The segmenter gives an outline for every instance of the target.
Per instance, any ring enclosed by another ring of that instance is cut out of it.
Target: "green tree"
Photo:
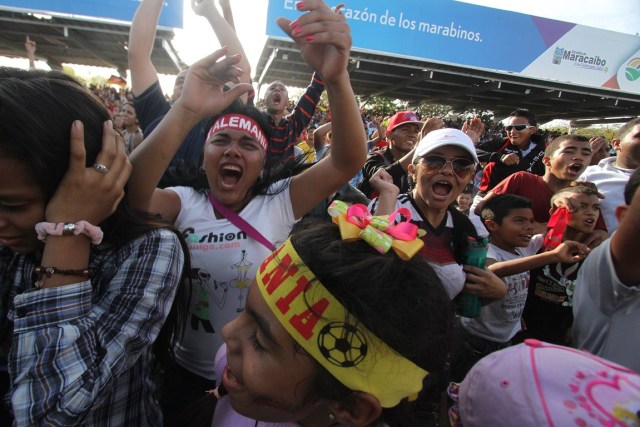
[[[361,97],[356,96],[363,111],[366,111],[376,115],[380,115],[387,116],[395,114],[396,112],[408,109],[408,106],[407,102],[386,97],[380,97],[376,96],[369,98],[364,103]]]

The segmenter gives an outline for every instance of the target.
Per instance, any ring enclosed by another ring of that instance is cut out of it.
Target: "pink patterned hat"
[[[640,374],[616,364],[582,351],[527,339],[524,343],[491,354],[480,361],[474,366],[460,385],[451,384],[449,392],[457,403],[450,411],[452,425],[468,427],[538,427],[542,426],[559,427],[619,427],[640,426]]]

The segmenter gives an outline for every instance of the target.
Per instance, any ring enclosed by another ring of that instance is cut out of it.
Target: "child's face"
[[[581,204],[579,210],[572,213],[568,225],[570,227],[577,231],[584,233],[589,233],[593,232],[597,220],[600,213],[600,199],[595,195],[577,194],[573,197]]]
[[[245,309],[238,317],[223,327],[222,335],[227,347],[227,363],[222,376],[222,382],[229,394],[230,401],[234,409],[242,415],[258,420],[273,422],[289,422],[303,420],[327,403],[316,399],[308,399],[314,378],[318,371],[316,363],[307,353],[296,345],[293,339],[280,323],[265,301],[254,280],[250,289]]]
[[[25,253],[33,253],[42,246],[38,239],[35,229],[35,224],[44,220],[45,208],[43,194],[28,169],[22,162],[6,157],[0,157],[0,244],[9,248],[14,252]]]
[[[519,208],[511,210],[508,215],[503,218],[502,224],[492,223],[490,228],[491,242],[497,246],[503,249],[521,247],[527,247],[534,233],[534,217],[532,209],[528,208]]]
[[[551,174],[560,179],[565,180],[574,180],[578,178],[589,164],[592,154],[590,145],[588,141],[564,140],[559,147],[547,161]]]
[[[471,205],[472,199],[470,194],[468,193],[462,193],[458,196],[457,201],[459,210],[468,210]]]

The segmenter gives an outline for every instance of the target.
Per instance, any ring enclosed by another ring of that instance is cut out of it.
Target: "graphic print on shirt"
[[[507,296],[500,302],[500,308],[505,311],[510,319],[508,322],[513,323],[519,323],[526,300],[530,277],[528,272],[520,273],[505,277],[503,279],[507,285]]]
[[[546,265],[542,270],[542,275],[538,275],[535,290],[535,295],[540,299],[567,307],[573,306],[573,296],[575,288],[575,281],[577,277],[577,271],[582,263],[568,264],[559,263],[554,265]]]
[[[211,278],[210,273],[199,268],[193,268],[190,272],[190,276],[193,286],[192,290],[195,296],[195,303],[192,304],[190,308],[191,328],[197,331],[200,325],[202,326],[204,331],[208,333],[214,333],[215,331],[209,317],[209,282]],[[226,297],[226,289],[224,293]]]
[[[230,282],[232,286],[240,290],[238,297],[238,306],[235,311],[239,313],[243,311],[248,292],[248,288],[252,281],[252,278],[247,274],[253,264],[247,261],[246,256],[246,250],[242,250],[242,256],[240,261],[230,266],[237,271],[237,277]]]

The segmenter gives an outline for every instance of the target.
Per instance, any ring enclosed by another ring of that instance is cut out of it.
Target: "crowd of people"
[[[192,0],[194,11],[208,20],[222,47],[178,74],[171,100],[164,97],[150,56],[163,1],[142,0],[134,17],[128,43],[131,91],[88,89],[62,72],[0,68],[0,297],[0,425],[311,427],[342,426],[472,426],[640,425],[640,267],[635,256],[640,229],[640,117],[622,125],[613,141],[570,135],[542,136],[534,111],[516,109],[498,128],[486,129],[479,117],[455,123],[402,110],[386,117],[361,111],[349,81],[350,28],[339,6],[332,9],[321,0],[297,1],[298,19],[277,19],[313,72],[304,95],[293,104],[283,82],[273,82],[258,102],[251,84],[249,64],[236,35],[229,0]],[[27,37],[27,50],[33,52],[36,44]],[[325,90],[328,106],[318,108]]]

